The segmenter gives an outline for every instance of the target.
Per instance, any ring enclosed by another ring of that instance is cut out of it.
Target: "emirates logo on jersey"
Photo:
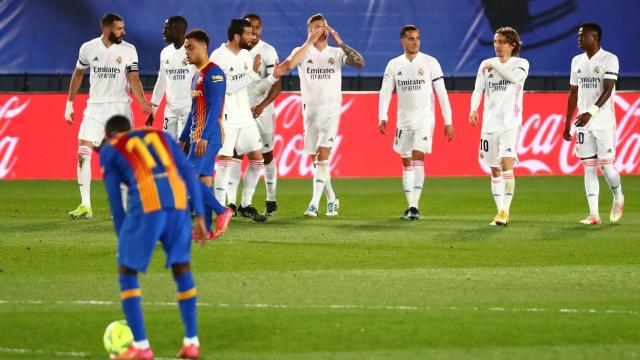
[[[335,60],[331,57],[328,59],[328,63],[331,65],[334,65],[335,64]]]
[[[418,71],[418,75],[420,76],[424,76],[424,71],[421,67]]]
[[[119,55],[116,59],[116,62],[119,66],[122,62],[122,59]]]

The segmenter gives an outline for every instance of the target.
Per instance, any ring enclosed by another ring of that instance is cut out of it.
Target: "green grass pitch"
[[[543,359],[640,359],[640,191],[640,176],[625,176],[622,181],[627,201],[624,215],[619,225],[608,224],[611,193],[601,178],[600,208],[603,224],[595,227],[577,224],[588,213],[582,177],[518,177],[510,227],[488,227],[495,211],[488,178],[427,178],[421,202],[422,220],[409,222],[398,219],[406,206],[399,179],[338,179],[333,182],[341,201],[340,217],[309,219],[302,216],[311,194],[311,180],[279,180],[279,213],[263,225],[236,218],[224,238],[193,250],[193,268],[199,294],[199,331],[204,359]],[[70,221],[65,213],[76,207],[79,197],[74,181],[5,181],[0,185],[0,359],[23,359],[106,358],[101,335],[109,322],[123,318],[119,304],[115,257],[115,238],[102,183],[93,182],[94,220]],[[164,256],[158,247],[148,273],[141,276],[144,314],[150,341],[157,358],[172,358],[180,346],[182,331],[171,273],[163,269]],[[259,209],[263,208],[264,186],[261,181],[254,201]]]

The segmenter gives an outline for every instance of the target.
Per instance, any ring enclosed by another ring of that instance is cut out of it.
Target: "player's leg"
[[[504,201],[504,181],[502,178],[499,155],[497,136],[495,133],[482,133],[480,140],[479,159],[482,164],[490,168],[491,174],[491,191],[497,209],[495,217],[490,223],[491,226],[498,225],[500,218],[500,213],[503,207]]]
[[[216,166],[216,170],[214,178],[214,190],[215,196],[220,203],[224,204],[225,202],[227,187],[229,180],[229,174],[232,163],[232,158],[239,133],[239,128],[227,127],[225,130],[224,142],[218,154],[218,156],[215,162]]]
[[[262,142],[257,125],[243,127],[240,131],[236,145],[236,148],[239,153],[246,153],[249,160],[249,165],[245,173],[241,201],[238,211],[243,217],[248,217],[255,221],[260,222],[267,220],[266,216],[259,214],[257,210],[252,204],[253,197],[262,171],[264,162],[261,151],[262,147]]]
[[[234,149],[234,154],[231,162],[231,166],[229,170],[229,180],[227,184],[227,188],[226,197],[228,206],[232,208],[232,209],[236,209],[237,199],[237,195],[239,184],[241,177],[241,167],[244,154],[239,154]]]
[[[169,134],[174,140],[177,140],[180,134],[178,132],[178,116],[173,114],[169,112],[169,110],[165,108],[164,120],[163,125],[163,130]]]
[[[597,170],[597,147],[595,139],[591,131],[578,128],[576,132],[576,154],[581,160],[584,170],[584,184],[586,196],[589,208],[589,216],[579,222],[583,224],[595,225],[601,222],[599,215],[598,203],[599,199],[599,184]]]
[[[303,139],[304,143],[304,152],[310,156],[311,160],[315,167],[313,179],[313,187],[312,198],[304,214],[306,216],[313,217],[317,217],[320,199],[323,192],[325,183],[323,179],[321,179],[318,173],[317,159],[316,158],[318,139],[318,129],[315,123],[304,117],[304,135]]]
[[[273,112],[263,112],[257,119],[258,127],[262,141],[262,152],[264,160],[264,179],[266,190],[265,215],[270,216],[274,216],[277,210],[276,197],[277,175],[277,167],[273,155],[274,143],[275,139],[274,135],[275,129],[275,117]]]
[[[403,189],[407,203],[407,208],[400,218],[410,220],[410,210],[413,199],[413,192],[415,181],[415,173],[412,164],[411,152],[412,144],[412,132],[408,129],[396,129],[395,133],[395,137],[393,145],[393,149],[400,157],[403,165],[402,180]]]
[[[413,150],[411,158],[412,160],[412,166],[414,173],[414,185],[409,210],[410,208],[410,215],[412,220],[416,220],[419,219],[419,205],[424,182],[425,173],[424,168],[424,161],[425,153],[418,150]]]
[[[501,133],[498,137],[498,144],[500,163],[501,176],[504,184],[503,203],[499,216],[498,223],[500,225],[508,225],[509,219],[510,207],[515,189],[515,178],[513,170],[513,166],[518,162],[516,150],[518,131],[519,130],[514,128]]]
[[[610,221],[615,222],[619,221],[622,215],[624,206],[624,196],[622,192],[621,178],[614,165],[615,153],[615,130],[613,128],[593,131],[596,140],[598,151],[598,165],[609,187],[613,194],[613,202],[610,214]]]
[[[329,163],[329,159],[332,151],[337,142],[337,135],[339,124],[339,117],[328,119],[324,125],[319,128],[318,140],[316,154],[316,164],[318,170],[324,181],[324,190],[327,200],[327,207],[326,216],[338,216],[339,201],[333,189],[331,179],[331,175]]]

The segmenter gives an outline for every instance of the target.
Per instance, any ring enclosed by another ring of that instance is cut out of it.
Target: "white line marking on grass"
[[[240,304],[214,303],[198,302],[197,307],[232,308],[237,307],[255,309],[322,309],[345,310],[379,310],[402,311],[439,311],[443,310],[456,311],[477,311],[500,312],[556,313],[567,314],[605,314],[638,315],[640,312],[636,310],[612,309],[582,309],[564,308],[556,309],[533,307],[529,308],[491,307],[484,308],[480,307],[462,307],[452,306],[448,307],[430,306],[385,305],[330,304],[326,305],[308,304],[304,305],[270,304],[258,303],[252,304],[248,303]],[[112,306],[121,304],[117,301],[92,300],[54,301],[32,300],[0,300],[0,305],[5,304],[30,305],[72,305],[95,306]],[[168,307],[177,307],[177,302],[143,302],[143,306]]]
[[[79,352],[71,351],[67,352],[53,351],[48,352],[43,350],[33,349],[9,348],[0,347],[0,353],[28,354],[35,354],[51,356],[50,355],[69,357],[86,357],[90,354],[83,352]]]

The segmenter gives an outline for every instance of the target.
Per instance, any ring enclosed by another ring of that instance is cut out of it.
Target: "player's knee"
[[[248,156],[250,160],[263,160],[263,154],[259,151],[253,151],[249,153]]]
[[[172,272],[174,276],[179,276],[186,273],[190,271],[190,263],[183,263],[181,264],[176,264],[172,265]]]
[[[262,154],[264,159],[264,164],[267,165],[273,161],[273,153],[271,150],[270,152],[264,153]]]
[[[412,159],[410,158],[402,158],[402,163],[404,167],[408,167],[412,165]]]
[[[122,265],[120,265],[119,268],[119,274],[124,275],[137,275],[137,271],[126,266]]]

